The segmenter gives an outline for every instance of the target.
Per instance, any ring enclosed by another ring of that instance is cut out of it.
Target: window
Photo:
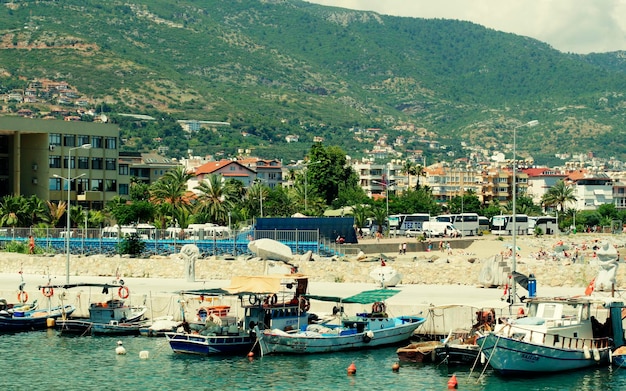
[[[49,181],[49,190],[54,191],[60,191],[61,189],[61,183],[62,179],[60,178],[50,178]]]
[[[74,147],[76,146],[75,139],[75,135],[64,135],[63,138],[63,145],[67,147]]]
[[[119,175],[129,175],[129,166],[126,164],[120,164],[119,167]]]
[[[89,189],[89,179],[83,178],[79,178],[75,180],[78,194],[82,194]]]
[[[105,140],[105,148],[108,149],[116,149],[117,145],[117,140],[116,138],[108,137]]]
[[[106,180],[105,185],[105,191],[110,192],[116,192],[117,190],[117,181],[115,180]]]
[[[77,145],[80,146],[87,144],[89,144],[89,136],[85,135],[78,135],[77,138]]]
[[[92,162],[91,167],[93,169],[97,169],[102,170],[103,168],[103,158],[92,158]]]
[[[103,137],[96,136],[92,136],[92,140],[91,145],[92,143],[92,148],[102,148],[103,143],[102,138]]]
[[[129,184],[120,184],[119,187],[119,195],[129,195]]]
[[[81,169],[89,169],[89,158],[87,157],[78,157],[78,168]]]
[[[68,157],[64,157],[63,159],[64,163],[64,168],[68,168]],[[71,162],[71,169],[74,169],[75,167],[76,162],[75,158],[72,158],[70,164]]]
[[[106,161],[106,170],[115,170],[116,168],[116,159],[114,158],[107,158]]]
[[[103,180],[101,179],[93,179],[91,180],[90,181],[90,190],[93,191],[103,191]]]
[[[49,167],[52,168],[61,168],[61,157],[59,156],[49,156]]]
[[[49,134],[49,145],[52,146],[60,146],[61,144],[61,134],[56,133],[53,133]]]

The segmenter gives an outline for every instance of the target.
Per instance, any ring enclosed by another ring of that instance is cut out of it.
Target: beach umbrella
[[[512,249],[513,247],[513,245],[509,243],[505,244],[505,246],[507,249]],[[518,246],[516,246],[516,251],[521,251],[521,248]]]
[[[527,290],[528,290],[528,276],[525,275],[521,273],[514,271],[513,270],[512,274],[514,281],[522,287]]]

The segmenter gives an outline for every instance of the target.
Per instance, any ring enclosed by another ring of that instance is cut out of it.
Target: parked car
[[[415,228],[412,228],[405,230],[405,235],[407,238],[418,237],[423,235],[427,237],[431,237],[432,236],[430,232],[428,231],[424,231],[421,229]]]

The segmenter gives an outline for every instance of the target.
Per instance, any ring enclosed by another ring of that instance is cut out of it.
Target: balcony
[[[87,191],[85,192],[77,195],[77,200],[80,201],[101,201],[102,199],[102,192],[100,191]]]

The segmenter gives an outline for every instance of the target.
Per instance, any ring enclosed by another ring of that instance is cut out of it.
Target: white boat
[[[476,341],[490,366],[503,375],[516,374],[536,374],[566,371],[607,364],[614,340],[624,341],[620,315],[621,303],[608,303],[609,315],[605,324],[598,322],[594,316],[599,306],[607,306],[607,302],[587,297],[574,297],[572,298],[535,298],[527,300],[528,307],[526,316],[498,324],[493,332],[481,337]],[[617,318],[619,322],[612,322],[610,318]]]
[[[395,344],[409,339],[418,327],[425,322],[425,318],[414,316],[406,316],[390,317],[386,314],[383,300],[399,292],[398,290],[382,289],[362,292],[354,296],[342,299],[337,297],[317,296],[307,295],[308,298],[326,301],[367,304],[374,302],[371,313],[359,313],[353,317],[342,317],[340,324],[320,324],[304,325],[300,329],[289,331],[278,329],[268,329],[259,334],[259,343],[262,355],[273,354],[300,354],[323,353],[366,348]]]
[[[291,261],[293,257],[293,254],[290,247],[278,241],[267,238],[263,238],[254,240],[248,243],[249,250],[259,257],[268,260],[273,260],[287,262]]]

